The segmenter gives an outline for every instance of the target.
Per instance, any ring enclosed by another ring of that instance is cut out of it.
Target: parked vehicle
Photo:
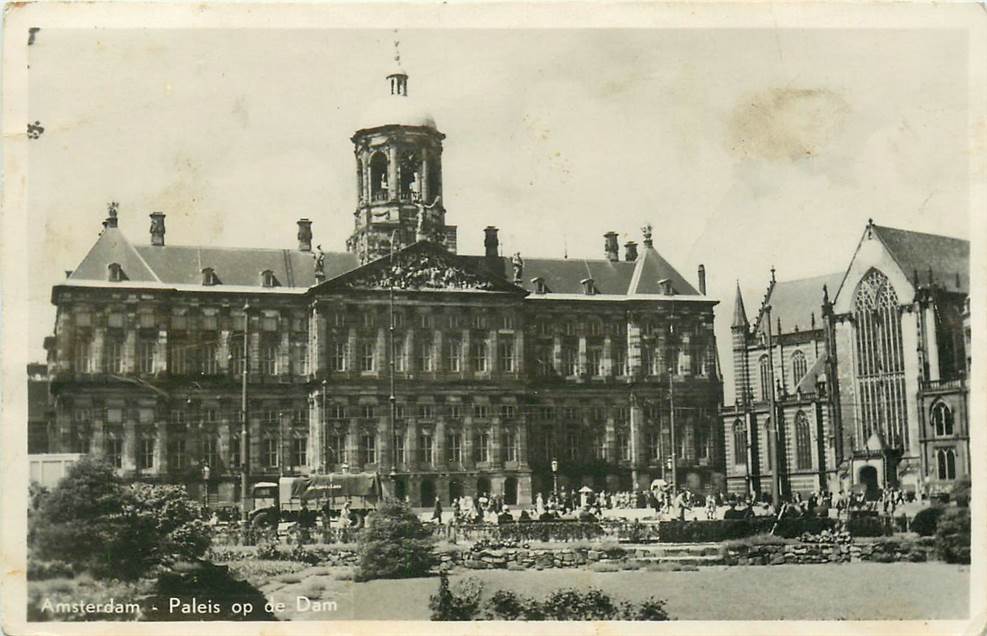
[[[362,526],[367,515],[381,499],[381,485],[378,473],[330,473],[303,477],[282,477],[276,482],[258,482],[252,487],[254,509],[248,518],[253,527],[274,526],[281,522],[295,522],[305,525],[315,525],[320,518],[324,524],[339,518],[343,511],[347,511],[350,524],[355,527]]]

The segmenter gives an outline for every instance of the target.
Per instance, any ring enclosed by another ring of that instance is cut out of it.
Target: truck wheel
[[[262,528],[275,526],[277,522],[273,513],[269,511],[261,511],[254,516],[251,521],[251,526],[254,528]]]

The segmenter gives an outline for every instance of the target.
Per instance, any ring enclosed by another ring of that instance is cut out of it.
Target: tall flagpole
[[[774,366],[773,361],[773,349],[771,323],[771,309],[770,305],[764,308],[767,327],[767,336],[769,379],[768,395],[769,399],[769,427],[768,431],[770,460],[772,469],[771,476],[771,489],[773,505],[777,508],[780,504],[779,498],[780,492],[780,468],[778,446],[779,437],[778,435],[779,429],[776,406]]]

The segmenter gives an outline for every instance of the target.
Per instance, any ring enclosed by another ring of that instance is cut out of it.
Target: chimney
[[[701,295],[706,295],[706,273],[704,265],[700,264],[698,267],[698,278],[699,290]]]
[[[485,235],[484,245],[485,247],[485,254],[486,258],[497,258],[499,254],[498,253],[499,242],[498,237],[498,228],[492,226],[488,226],[484,229]]]
[[[605,242],[605,257],[611,262],[615,262],[619,260],[619,247],[617,238],[618,236],[616,232],[610,231],[604,234]]]
[[[165,242],[165,214],[161,212],[153,212],[149,215],[151,219],[150,235],[152,246],[164,246]]]
[[[636,261],[638,257],[637,247],[637,243],[633,241],[630,241],[624,244],[625,250],[625,261]]]
[[[297,221],[298,231],[297,235],[298,243],[298,251],[311,252],[312,248],[312,221],[306,218],[302,218]]]

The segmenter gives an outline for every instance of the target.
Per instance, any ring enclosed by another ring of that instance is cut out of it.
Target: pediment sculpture
[[[493,283],[455,264],[427,253],[404,253],[395,255],[393,259],[385,259],[367,271],[356,275],[344,284],[348,287],[357,289],[436,290],[474,290],[489,291],[494,289]]]

